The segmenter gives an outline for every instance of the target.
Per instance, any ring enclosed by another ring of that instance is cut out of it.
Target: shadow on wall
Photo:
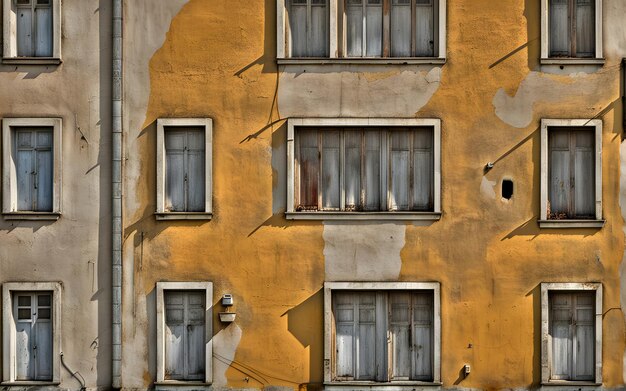
[[[537,285],[530,291],[526,295],[525,297],[532,296],[533,304],[533,356],[532,360],[533,376],[533,382],[530,387],[539,387],[541,384],[541,330],[541,286]]]
[[[323,290],[321,289],[303,302],[284,313],[282,316],[287,316],[288,320],[288,330],[303,346],[309,348],[309,383],[299,386],[300,390],[314,391],[323,389],[323,348],[324,344],[323,325],[323,311],[324,301]],[[311,321],[315,319],[319,321]]]

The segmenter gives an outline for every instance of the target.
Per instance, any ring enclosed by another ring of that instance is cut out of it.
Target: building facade
[[[626,387],[626,344],[623,187],[624,75],[626,5],[620,0],[512,0],[503,2],[458,0],[304,0],[206,2],[197,0],[87,2],[46,0],[3,1],[4,47],[0,94],[3,131],[2,223],[0,278],[3,290],[3,387],[104,388],[179,390],[447,390],[617,390]],[[121,197],[121,217],[115,210]]]

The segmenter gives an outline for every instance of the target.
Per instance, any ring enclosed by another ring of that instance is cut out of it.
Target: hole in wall
[[[504,179],[502,182],[502,198],[507,199],[505,200],[510,200],[513,194],[514,189],[514,185],[512,180],[508,179]]]

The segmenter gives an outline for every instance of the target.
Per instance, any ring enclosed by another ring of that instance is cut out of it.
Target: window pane
[[[365,183],[363,185],[365,202],[364,209],[369,211],[381,209],[380,191],[381,187],[380,182],[380,165],[381,143],[381,132],[376,130],[369,130],[364,133],[365,142],[364,171],[364,179]]]
[[[549,0],[550,4],[549,13],[550,56],[570,56],[569,26],[569,22],[568,0]]]
[[[53,180],[53,157],[51,148],[46,150],[38,150],[36,154],[37,159],[37,163],[35,183],[36,189],[35,188],[37,202],[35,210],[40,211],[46,211],[51,212],[53,208],[52,202]]]
[[[576,55],[579,57],[595,57],[595,0],[576,0]]]
[[[413,331],[411,357],[412,364],[411,371],[411,379],[422,380],[432,380],[433,376],[433,309],[433,296],[432,292],[414,292],[412,295]]]
[[[307,57],[307,26],[307,8],[306,1],[298,0],[290,0],[289,17],[290,34],[291,44],[291,55],[294,57]]]
[[[21,306],[30,306],[31,304],[31,296],[18,296],[18,305]]]
[[[382,57],[382,38],[383,34],[382,30],[383,26],[382,24],[383,16],[382,5],[380,0],[368,0],[366,7],[366,53],[367,57]]]
[[[325,0],[312,0],[311,11],[311,25],[309,28],[309,51],[308,56],[323,57],[327,56],[328,26],[327,28],[328,11]]]
[[[361,210],[361,159],[362,131],[345,131],[345,138],[344,178],[345,198],[345,210],[350,211]]]
[[[50,306],[51,304],[51,295],[38,295],[38,306]]]
[[[30,320],[31,318],[31,310],[28,308],[22,308],[18,309],[18,319],[21,320]]]
[[[323,142],[322,147],[322,208],[329,210],[336,210],[340,208],[340,186],[339,182],[340,176],[340,132],[336,131],[322,131],[322,138]]]
[[[396,57],[407,57],[411,56],[411,5],[410,1],[404,0],[392,0],[391,11],[391,56]]]
[[[397,131],[395,130],[391,132],[391,168],[390,173],[391,177],[390,194],[390,204],[392,210],[409,210],[410,162],[410,131]]]
[[[416,51],[415,55],[419,57],[429,57],[434,56],[434,13],[433,0],[416,0]]]
[[[424,211],[433,209],[433,144],[433,133],[427,129],[420,129],[414,132],[413,169],[413,210],[422,210]]]
[[[357,376],[357,380],[373,380],[376,376],[376,293],[364,292],[359,294],[359,305],[358,344],[357,348],[358,356],[357,368],[358,372]]]
[[[394,292],[389,294],[390,307],[391,307],[389,324],[391,339],[392,361],[392,371],[391,378],[395,380],[406,380],[410,378],[411,366],[411,350],[410,335],[411,331],[410,312],[410,293],[406,292]]]
[[[298,165],[300,182],[299,205],[295,205],[297,210],[317,210],[318,206],[318,185],[320,170],[319,154],[318,139],[319,135],[317,130],[298,130],[298,137],[299,148]]]
[[[49,7],[37,7],[35,10],[36,23],[35,56],[40,56],[51,57],[53,53],[53,40],[52,8],[48,6]]]
[[[32,23],[32,11],[31,7],[25,8],[18,7],[16,16],[17,20],[16,32],[17,34],[17,56],[33,56],[34,54],[33,46]]]
[[[573,131],[575,139],[574,174],[575,181],[574,190],[574,198],[575,202],[574,215],[577,217],[586,217],[591,218],[595,217],[595,164],[594,141],[594,132],[590,130]]]
[[[335,346],[337,354],[336,363],[336,376],[340,378],[353,379],[355,375],[353,355],[354,354],[355,328],[355,317],[354,313],[355,311],[354,294],[346,292],[336,292],[333,297],[333,305],[335,317],[336,329],[336,337]]]
[[[189,130],[187,134],[188,149],[187,158],[187,186],[188,190],[187,211],[194,212],[200,212],[205,210],[205,133],[202,127],[197,129]]]
[[[348,0],[346,7],[346,37],[347,55],[350,57],[362,57],[364,52],[363,49],[363,6],[361,0]]]
[[[33,196],[34,180],[35,165],[33,161],[35,153],[33,149],[20,148],[17,152],[16,172],[17,190],[17,209],[20,211],[32,211],[34,208]]]
[[[186,131],[171,130],[165,129],[166,168],[165,166],[166,175],[165,211],[185,211],[185,181],[184,152],[186,135]]]
[[[42,308],[38,310],[37,315],[38,319],[50,319],[50,315],[51,311],[49,308]]]
[[[570,210],[570,197],[571,189],[570,180],[571,176],[570,169],[570,141],[569,130],[559,130],[553,129],[548,131],[549,143],[549,155],[550,185],[549,200],[550,218],[561,219],[568,217]]]

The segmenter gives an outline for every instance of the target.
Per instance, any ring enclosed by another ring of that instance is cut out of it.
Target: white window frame
[[[213,284],[210,282],[157,282],[156,287],[156,304],[157,358],[157,376],[155,384],[157,390],[164,390],[173,389],[180,390],[189,387],[196,389],[200,388],[204,386],[209,387],[212,382],[213,377],[212,364],[212,355],[213,347],[212,338],[213,334],[212,330],[213,310]],[[165,312],[164,291],[167,290],[181,291],[188,290],[196,290],[205,291],[205,359],[205,378],[204,382],[198,381],[191,381],[169,380],[165,380]]]
[[[2,121],[2,142],[3,162],[2,175],[3,183],[2,187],[3,193],[2,213],[6,220],[56,220],[60,217],[61,211],[62,167],[62,122],[61,118],[4,118]],[[31,211],[17,211],[17,176],[13,153],[14,135],[13,128],[18,128],[21,127],[48,127],[52,128],[53,136],[53,167],[52,212]]]
[[[541,283],[541,379],[543,385],[602,385],[602,316],[603,306],[602,301],[603,291],[601,283]],[[591,382],[586,381],[550,380],[552,357],[551,347],[552,343],[549,333],[550,318],[549,291],[595,291],[595,381]]]
[[[419,119],[415,118],[409,119],[385,118],[289,118],[287,122],[288,126],[287,145],[287,205],[286,218],[296,220],[418,220],[435,221],[440,219],[441,215],[441,119]],[[388,211],[366,212],[320,211],[309,212],[303,211],[299,212],[295,210],[295,137],[296,128],[302,127],[383,127],[387,128],[400,127],[432,127],[433,134],[433,211],[424,212],[414,211]]]
[[[62,334],[61,311],[62,305],[61,296],[62,286],[60,282],[8,282],[2,284],[2,310],[3,350],[2,360],[3,364],[3,373],[1,385],[59,385],[61,380],[60,370],[61,338]],[[20,292],[36,292],[38,291],[47,291],[52,292],[52,339],[53,346],[52,381],[39,381],[35,380],[21,381],[16,381],[16,376],[15,372],[16,362],[15,341],[16,343],[15,324],[13,313],[13,294]]]
[[[277,60],[279,64],[322,64],[333,63],[356,64],[444,64],[446,60],[446,33],[447,27],[446,0],[439,0],[438,15],[438,31],[435,32],[438,50],[433,57],[386,57],[376,58],[340,57],[340,50],[344,45],[344,37],[340,35],[340,24],[344,25],[344,18],[340,11],[344,7],[340,5],[343,0],[328,0],[329,14],[329,58],[292,58],[290,51],[287,6],[287,0],[277,0]]]
[[[441,321],[440,282],[324,282],[324,378],[325,390],[384,390],[391,386],[394,391],[415,390],[415,386],[432,387],[440,387],[441,383]],[[350,291],[348,290],[363,291],[413,291],[420,290],[433,292],[433,382],[415,381],[380,382],[374,381],[332,381],[332,370],[335,364],[333,357],[334,319],[332,305],[332,291]]]
[[[602,40],[602,33],[603,29],[602,24],[602,0],[595,0],[595,49],[596,53],[594,58],[581,58],[571,57],[567,58],[549,57],[550,30],[549,21],[549,0],[541,0],[541,54],[540,63],[548,65],[550,64],[559,65],[602,65],[606,61],[603,57]]]
[[[161,118],[157,120],[157,152],[156,154],[157,192],[156,196],[157,206],[155,215],[157,220],[210,220],[212,217],[212,133],[213,123],[211,118]],[[202,212],[167,212],[165,209],[165,187],[166,173],[165,164],[166,160],[165,151],[165,127],[203,127],[205,132],[205,210]]]
[[[541,167],[540,190],[540,207],[538,224],[542,228],[601,228],[605,222],[602,217],[602,120],[598,119],[541,119]],[[549,219],[548,210],[549,186],[549,156],[548,133],[550,127],[594,127],[595,155],[595,219]]]
[[[17,57],[17,12],[15,0],[3,0],[3,58],[2,62],[5,64],[34,64],[61,64],[61,0],[52,0],[52,19],[53,35],[52,39],[53,45],[53,52],[52,57]]]

